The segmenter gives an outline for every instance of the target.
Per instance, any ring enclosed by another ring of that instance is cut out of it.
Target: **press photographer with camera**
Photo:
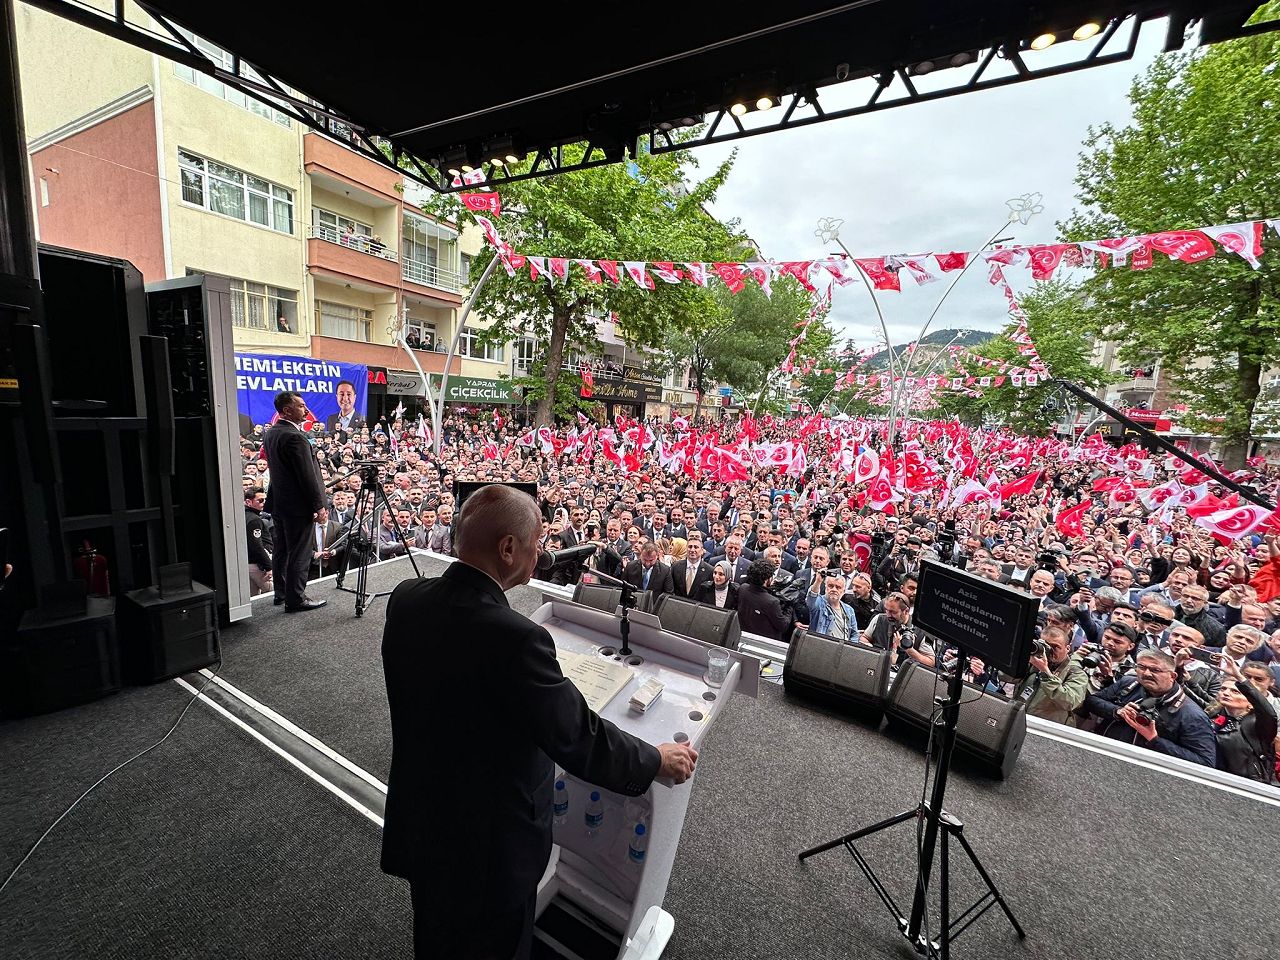
[[[1176,664],[1174,658],[1163,652],[1148,647],[1137,654],[1136,677],[1123,677],[1101,691],[1086,698],[1085,708],[1097,721],[1096,733],[1195,763],[1214,767],[1216,760],[1215,734],[1212,723],[1204,712],[1176,681]]]
[[[1104,628],[1099,643],[1085,643],[1072,655],[1089,677],[1089,693],[1096,693],[1110,685],[1118,678],[1133,671],[1136,664],[1133,654],[1137,644],[1137,633],[1132,627],[1122,623],[1111,623]]]
[[[1083,704],[1089,692],[1089,677],[1080,664],[1071,657],[1070,635],[1065,627],[1057,622],[1052,621],[1042,629],[1029,662],[1033,671],[1021,682],[1017,695],[1026,701],[1027,714],[1065,724],[1073,712]]]

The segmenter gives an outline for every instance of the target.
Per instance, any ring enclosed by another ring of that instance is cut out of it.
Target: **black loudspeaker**
[[[161,471],[171,477],[176,471],[175,442],[174,396],[170,376],[168,341],[163,337],[144,335],[139,337],[147,415],[147,441],[153,471]]]
[[[664,594],[659,597],[654,611],[664,630],[722,647],[736,649],[741,638],[741,631],[736,610],[727,610],[677,597],[672,594]]]
[[[143,414],[142,360],[136,348],[137,338],[148,331],[146,303],[142,275],[129,261],[41,244],[39,248],[39,266],[44,296],[44,325],[49,346],[52,397],[58,410],[68,413],[84,411],[110,417],[136,417]]]
[[[884,709],[890,674],[890,651],[858,642],[852,643],[798,629],[789,644],[783,672],[785,693],[820,703],[841,712],[863,714],[878,723]]]
[[[125,680],[130,683],[152,683],[208,666],[221,659],[214,590],[190,581],[190,567],[185,564],[177,564],[161,569],[161,588],[149,587],[127,593],[120,604],[121,657]],[[185,567],[185,576],[179,584],[166,585],[167,571]]]
[[[1025,704],[1020,700],[1010,700],[984,692],[966,683],[963,692],[956,732],[956,748],[977,762],[984,772],[1001,779],[1007,778],[1016,763],[1027,735]],[[900,669],[890,689],[886,709],[888,719],[926,730],[936,708],[935,696],[945,692],[945,679],[911,660]]]
[[[97,699],[121,690],[121,675],[115,616],[116,598],[84,597],[84,583],[78,583],[79,599],[60,611],[54,602],[42,605],[47,609],[29,611],[23,615],[16,637],[0,642],[0,716],[23,716],[47,712]]]
[[[576,585],[573,597],[574,602],[613,614],[621,601],[622,588],[599,584],[580,582]],[[635,601],[634,610],[640,612],[652,612],[654,605],[653,593],[649,591],[637,591],[633,594]]]

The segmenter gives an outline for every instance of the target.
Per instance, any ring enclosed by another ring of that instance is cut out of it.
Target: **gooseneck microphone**
[[[536,569],[544,572],[549,570],[557,563],[574,560],[583,560],[595,553],[598,548],[593,542],[555,551],[544,551],[540,553],[537,560]]]

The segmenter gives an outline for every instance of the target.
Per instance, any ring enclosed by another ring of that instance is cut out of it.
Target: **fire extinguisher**
[[[111,595],[107,558],[98,552],[89,541],[85,540],[73,561],[73,568],[76,576],[87,583],[89,595],[106,597]]]

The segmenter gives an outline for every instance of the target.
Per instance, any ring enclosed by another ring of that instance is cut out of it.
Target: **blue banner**
[[[276,415],[274,400],[277,394],[286,390],[300,393],[306,401],[311,419],[320,422],[330,432],[344,428],[357,428],[364,425],[367,408],[368,371],[366,366],[297,356],[236,353],[235,358],[238,403],[242,436],[254,427],[272,422]]]

